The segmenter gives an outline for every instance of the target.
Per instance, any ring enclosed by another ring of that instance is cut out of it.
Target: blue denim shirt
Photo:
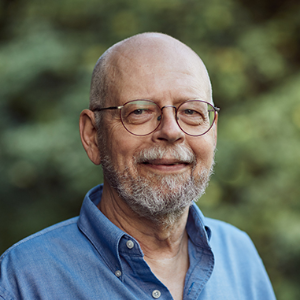
[[[84,200],[79,217],[74,218],[55,225],[33,235],[16,244],[4,253],[0,260],[1,265],[0,278],[0,299],[10,300],[15,299],[45,299],[54,300],[61,299],[65,300],[86,299],[172,299],[170,292],[164,284],[157,279],[143,258],[143,253],[137,241],[110,222],[96,206],[101,199],[102,191],[102,184],[89,191]],[[189,254],[190,266],[186,275],[183,299],[188,300],[203,299],[208,300],[259,299],[263,300],[276,299],[264,267],[252,243],[246,234],[228,224],[204,217],[198,207],[194,204],[190,209],[186,228],[189,238]]]

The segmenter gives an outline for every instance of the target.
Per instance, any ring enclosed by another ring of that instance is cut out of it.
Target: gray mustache
[[[160,159],[167,157],[169,158],[178,160],[185,163],[192,163],[196,161],[196,158],[194,154],[190,149],[185,146],[181,145],[175,145],[177,146],[167,147],[169,148],[158,146],[150,148],[144,149],[137,154],[134,158],[136,163],[141,163],[146,162],[151,160]]]

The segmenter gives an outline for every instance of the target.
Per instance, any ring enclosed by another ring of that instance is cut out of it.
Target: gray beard
[[[199,199],[204,193],[209,181],[210,176],[213,171],[213,163],[210,169],[202,169],[200,173],[193,175],[193,171],[196,165],[196,159],[191,150],[183,146],[176,145],[169,148],[154,147],[150,149],[146,149],[138,153],[134,157],[134,164],[142,163],[149,160],[160,159],[168,155],[173,158],[193,164],[193,167],[189,176],[180,174],[162,175],[151,173],[147,177],[139,176],[134,177],[129,173],[127,168],[122,172],[118,172],[114,167],[109,155],[103,154],[102,165],[104,176],[110,185],[117,191],[120,198],[124,200],[129,207],[139,216],[150,220],[158,224],[168,227],[175,223],[182,215],[186,208]]]

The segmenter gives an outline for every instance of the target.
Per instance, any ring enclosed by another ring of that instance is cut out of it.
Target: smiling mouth
[[[165,165],[169,166],[176,165],[185,164],[189,164],[185,162],[166,163],[159,163],[147,162],[143,162],[143,164],[156,165]]]
[[[170,159],[157,159],[155,160],[151,160],[142,162],[142,164],[151,166],[156,167],[165,166],[163,167],[181,166],[185,166],[189,164],[189,162],[183,161],[174,160]]]

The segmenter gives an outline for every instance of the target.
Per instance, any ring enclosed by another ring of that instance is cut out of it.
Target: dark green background
[[[240,0],[126,0],[56,0],[52,1],[24,0],[0,0],[0,242],[0,253],[23,237],[54,223],[78,214],[83,197],[87,190],[102,181],[101,169],[89,161],[81,145],[78,132],[78,117],[82,109],[88,107],[91,72],[97,59],[109,46],[122,39],[140,32],[157,31],[172,35],[193,48],[204,60],[211,76],[215,105],[222,108],[219,117],[219,137],[215,173],[205,196],[198,202],[205,215],[227,221],[246,231],[254,241],[267,269],[279,300],[300,300],[300,182],[300,2],[291,0],[246,1]]]

